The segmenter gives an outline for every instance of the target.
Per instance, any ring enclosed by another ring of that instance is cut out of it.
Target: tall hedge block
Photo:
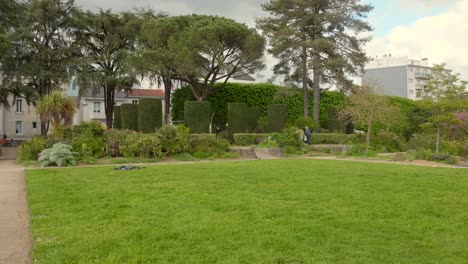
[[[136,104],[122,104],[121,107],[121,128],[124,129],[130,129],[128,130],[138,131],[138,105]]]
[[[234,133],[244,133],[248,130],[248,126],[247,124],[249,109],[246,103],[229,103],[228,106],[228,127],[229,137],[231,141],[234,141],[234,136],[233,138]]]
[[[287,111],[286,105],[278,104],[271,104],[273,105],[268,105],[267,116],[268,114],[268,131],[271,132],[281,132],[286,126],[286,116],[287,114],[286,109]]]
[[[122,128],[121,123],[121,106],[114,106],[114,111],[113,128],[116,129],[120,129]]]
[[[184,120],[186,127],[190,128],[190,133],[194,134],[209,133],[209,127],[211,120],[211,113],[212,115],[211,107],[211,103],[207,101],[186,101],[184,104]]]
[[[247,123],[247,128],[249,132],[252,132],[257,128],[258,124],[258,120],[261,116],[262,115],[262,111],[261,108],[257,107],[250,107],[248,108]]]
[[[150,98],[144,98],[139,100],[138,109],[138,131],[145,133],[151,133],[163,126],[162,125],[162,102],[160,99]]]

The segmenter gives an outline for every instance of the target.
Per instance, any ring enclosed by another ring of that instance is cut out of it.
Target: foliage
[[[287,106],[285,105],[279,104],[276,104],[272,105],[268,105],[267,111],[268,123],[268,132],[279,132],[285,128],[286,126],[286,116]]]
[[[281,133],[273,133],[272,135],[272,139],[276,141],[279,145],[284,147],[289,146],[298,149],[302,148],[303,144],[303,141],[299,132],[297,128],[293,127],[291,127],[283,129]]]
[[[56,143],[52,148],[46,149],[42,151],[39,155],[39,160],[43,166],[47,166],[56,165],[60,167],[67,167],[65,166],[75,165],[75,158],[76,152],[72,152],[72,146],[66,144],[60,143]]]
[[[262,116],[258,119],[257,124],[258,124],[254,132],[259,133],[263,133],[267,132],[268,126],[268,117],[266,116]]]
[[[260,148],[278,148],[280,146],[278,142],[270,137],[267,137],[259,143],[257,147]]]
[[[247,129],[249,132],[253,132],[258,126],[258,122],[262,115],[262,111],[261,108],[257,107],[250,107],[248,108],[247,123]]]
[[[47,143],[47,139],[43,137],[33,137],[32,139],[26,142],[21,144],[19,147],[17,160],[20,162],[32,161],[36,161],[38,158],[40,153],[45,149],[46,149]]]
[[[156,140],[159,144],[162,154],[167,155],[172,155],[178,153],[186,152],[188,149],[189,129],[182,125],[175,126],[169,125],[165,125],[159,129],[156,133]]]
[[[194,157],[199,158],[205,158],[216,157],[214,156],[220,157],[224,155],[222,154],[230,151],[230,145],[228,140],[222,139],[216,139],[215,134],[191,134],[189,137],[189,151]]]
[[[306,117],[299,117],[295,122],[294,124],[296,128],[304,129],[306,126],[310,128],[312,130],[316,128],[318,128],[318,126],[317,122],[310,117],[304,118]]]
[[[51,133],[50,133],[49,137],[51,141],[55,142],[70,143],[72,139],[73,135],[73,128],[65,126],[66,125],[60,124],[53,124]]]
[[[364,135],[360,134],[344,134],[324,133],[313,133],[311,137],[311,144],[344,144],[357,143],[361,143],[365,142]]]
[[[76,107],[74,102],[72,98],[59,91],[54,91],[49,94],[42,97],[36,102],[36,110],[39,115],[42,124],[46,124],[51,122],[55,125],[59,125],[63,120],[66,125],[71,125],[73,117],[76,111]],[[47,128],[45,129],[41,129],[41,134],[45,136],[47,133]]]
[[[246,103],[229,103],[228,106],[228,126],[229,138],[231,142],[234,142],[234,137],[232,136],[236,133],[244,133],[248,132],[247,121],[248,111],[248,107]]]
[[[263,10],[269,13],[271,16],[257,20],[257,25],[270,41],[271,48],[269,52],[279,60],[274,69],[274,73],[286,76],[285,82],[301,82],[303,91],[303,117],[309,116],[308,105],[308,89],[313,85],[314,99],[314,120],[319,123],[320,113],[320,83],[337,83],[340,88],[347,89],[353,85],[350,76],[358,76],[367,60],[363,47],[370,40],[365,33],[372,30],[371,26],[364,20],[372,9],[372,5],[364,4],[354,0],[336,1],[303,1],[271,0],[262,5]],[[313,81],[308,77],[312,69]]]
[[[393,132],[388,132],[385,130],[381,130],[374,138],[373,136],[372,144],[375,148],[380,150],[382,152],[398,152],[405,151],[406,149],[406,144],[403,138],[397,134]]]
[[[121,119],[121,106],[115,106],[114,109],[113,128],[116,129],[120,129],[122,128]]]
[[[138,107],[138,131],[145,133],[151,133],[157,131],[155,130],[162,126],[163,115],[162,117],[162,102],[160,99],[150,98],[143,98],[139,100]]]
[[[346,156],[356,156],[361,157],[363,156],[368,157],[373,157],[377,156],[377,153],[373,147],[369,147],[365,144],[355,144],[346,152]]]
[[[414,134],[408,142],[408,148],[413,149],[417,149],[415,150],[422,149],[435,150],[436,146],[436,135],[431,133],[424,133],[420,134]]]
[[[122,129],[127,129],[135,131],[138,131],[138,119],[139,121],[138,115],[139,111],[138,110],[138,105],[136,104],[122,104],[121,107],[121,121]]]
[[[210,128],[211,116],[212,113],[211,108],[211,103],[209,102],[190,101],[186,101],[184,111],[184,122],[186,126],[190,129],[190,132],[195,134],[200,133],[208,133]]]
[[[80,157],[91,157],[100,158],[105,154],[106,146],[104,139],[104,129],[101,123],[96,121],[97,122],[84,122],[77,126],[73,126],[73,134],[71,142],[74,151],[77,151]]]
[[[129,134],[134,134],[137,132],[129,130],[124,130],[112,129],[106,131],[104,136],[106,144],[106,153],[112,157],[119,157],[124,155],[120,152],[120,147],[125,145],[127,144],[127,140]]]
[[[248,146],[256,144],[258,139],[262,139],[266,136],[268,136],[266,134],[248,133],[235,133],[234,136],[234,141],[236,145],[241,146]]]
[[[127,158],[138,157],[150,158],[155,157],[161,157],[162,155],[159,145],[154,134],[129,133],[126,133],[125,143],[119,146],[119,151],[123,157]]]

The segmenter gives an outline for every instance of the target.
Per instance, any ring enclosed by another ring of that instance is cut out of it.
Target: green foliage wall
[[[272,105],[268,105],[268,132],[281,132],[286,126],[286,113],[287,107],[286,105],[278,104],[274,104]]]
[[[113,128],[117,129],[121,129],[122,128],[121,123],[121,106],[115,106],[114,109],[114,120],[113,118],[114,123]]]
[[[250,132],[252,132],[257,128],[258,124],[258,120],[262,115],[262,110],[258,107],[250,107],[248,108],[247,123],[247,130]]]
[[[303,115],[303,102],[301,89],[290,88],[287,93],[281,93],[280,91],[285,89],[279,86],[272,84],[250,84],[228,83],[224,86],[221,84],[216,84],[211,94],[208,99],[212,104],[212,111],[218,115],[223,116],[224,122],[227,123],[228,103],[237,102],[244,102],[250,107],[259,107],[264,115],[266,115],[268,104],[283,104],[287,106],[287,124],[293,125],[296,119]],[[328,109],[335,108],[344,104],[345,97],[342,93],[335,91],[322,91],[321,98],[321,108],[320,125],[326,129],[328,126]],[[184,101],[195,101],[189,87],[184,87],[174,91],[172,102],[172,116],[173,120],[184,120]],[[313,108],[313,94],[311,90],[309,94],[309,109]]]
[[[122,104],[121,107],[121,123],[122,129],[127,129],[135,131],[138,131],[138,105],[136,104]]]
[[[209,128],[211,116],[211,103],[204,101],[186,101],[184,104],[184,118],[186,127],[190,128],[190,133],[195,134],[205,133],[209,133]]]
[[[144,98],[139,100],[138,109],[138,131],[145,133],[151,133],[163,126],[162,125],[162,102],[160,99],[148,98]]]
[[[233,135],[235,133],[245,133],[248,128],[247,124],[248,108],[247,104],[245,103],[229,103],[228,106],[228,127],[229,137],[232,142],[234,140]]]

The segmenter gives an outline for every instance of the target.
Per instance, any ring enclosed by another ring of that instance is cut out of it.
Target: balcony
[[[430,74],[426,73],[416,72],[415,75],[416,78],[421,79],[428,79],[430,78]]]
[[[101,112],[91,112],[90,115],[90,119],[95,120],[100,120],[105,119],[105,113]]]

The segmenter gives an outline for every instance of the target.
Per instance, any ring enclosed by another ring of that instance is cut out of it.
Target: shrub
[[[356,144],[352,146],[346,153],[347,156],[366,156],[370,157],[377,156],[377,152],[371,147],[369,149],[367,154],[367,156],[365,152],[366,146],[365,144]]]
[[[419,149],[424,149],[435,150],[436,146],[436,135],[432,134],[414,134],[411,138],[408,143],[409,148],[418,150]]]
[[[52,148],[46,149],[42,151],[39,155],[39,160],[42,164],[44,166],[56,165],[60,167],[63,167],[76,164],[75,159],[76,152],[71,152],[72,146],[66,144],[60,143],[56,143]]]
[[[71,142],[73,134],[73,131],[71,127],[68,127],[63,124],[53,124],[52,129],[50,136],[51,141],[56,142],[63,142],[61,143],[67,142],[67,143]]]
[[[106,145],[104,139],[104,129],[100,122],[83,122],[82,124],[77,126],[73,127],[73,134],[71,142],[74,151],[77,151],[81,157],[86,157],[86,156],[98,158],[102,157],[104,154],[106,149]]]
[[[243,103],[229,103],[228,106],[228,129],[230,141],[233,142],[234,138],[233,137],[234,133],[244,133],[248,131],[247,123],[248,109],[247,104]]]
[[[161,149],[161,153],[165,155],[170,155],[178,153],[187,152],[188,148],[189,129],[182,125],[178,125],[177,127],[170,125],[165,125],[156,132],[156,139]]]
[[[82,135],[82,134],[91,136],[96,137],[103,137],[105,130],[105,129],[101,123],[97,121],[93,121],[89,122],[83,122],[79,125],[77,125],[72,128],[72,132],[73,136],[74,137],[78,135]]]
[[[208,133],[210,125],[211,119],[211,103],[206,101],[201,102],[199,101],[186,101],[184,104],[184,118],[185,124],[190,130],[190,132],[195,134],[200,133]]]
[[[357,143],[361,143],[365,141],[365,135],[363,134],[344,134],[324,133],[312,133],[311,138],[311,144],[344,144]]]
[[[283,130],[286,126],[286,109],[287,111],[286,105],[278,104],[274,104],[272,105],[268,105],[267,115],[268,119],[268,132],[279,132]]]
[[[266,138],[258,144],[258,147],[261,148],[278,148],[279,146],[278,142],[270,137],[268,137]]]
[[[276,133],[272,134],[272,138],[276,141],[277,141],[279,145],[284,147],[288,146],[293,147],[297,149],[301,148],[303,146],[303,142],[301,136],[301,135],[297,128],[293,127],[290,127],[283,130],[282,133]]]
[[[112,157],[119,157],[123,155],[120,151],[120,147],[126,145],[127,143],[127,136],[130,134],[135,134],[136,132],[129,130],[124,130],[112,129],[105,132],[105,136],[104,137],[106,145],[106,153]]]
[[[217,153],[228,152],[230,149],[230,145],[228,140],[222,139],[216,139],[216,136],[212,134],[193,134],[189,136],[189,152],[197,158],[207,158],[212,156]]]
[[[116,129],[120,129],[122,128],[121,121],[121,106],[114,106],[114,111],[113,124],[113,128]]]
[[[161,99],[149,98],[143,98],[139,100],[138,109],[138,130],[143,133],[152,133],[162,126],[162,117],[163,119],[162,110],[162,103]]]
[[[121,123],[122,129],[127,129],[135,131],[138,131],[138,105],[136,104],[122,104],[121,107]]]
[[[119,151],[123,156],[127,158],[140,157],[148,158],[157,157],[161,156],[159,145],[156,140],[155,134],[128,133],[127,132],[125,143],[119,147]]]
[[[36,161],[38,158],[40,153],[45,149],[46,149],[47,143],[47,139],[43,137],[33,137],[32,139],[26,142],[21,144],[19,147],[18,158],[16,159],[20,162],[31,161]]]
[[[385,130],[381,130],[378,134],[371,139],[372,145],[384,152],[400,152],[405,150],[406,148],[406,144],[404,141],[403,137],[400,136],[393,132],[386,132]]]
[[[254,131],[254,132],[259,133],[266,133],[266,132],[268,128],[268,118],[266,116],[262,116],[258,119],[257,124],[257,126]]]
[[[317,122],[310,117],[304,118],[306,117],[299,117],[295,122],[295,127],[302,129],[305,129],[306,125],[307,126],[312,130],[316,128],[318,128],[318,126]]]
[[[238,133],[234,134],[234,141],[236,145],[241,146],[246,146],[253,145],[257,143],[256,140],[259,138],[264,138],[265,136],[265,134],[247,133]]]
[[[258,126],[258,121],[261,116],[262,116],[262,112],[261,108],[257,107],[250,107],[248,108],[247,123],[247,129],[249,132],[253,132]]]

